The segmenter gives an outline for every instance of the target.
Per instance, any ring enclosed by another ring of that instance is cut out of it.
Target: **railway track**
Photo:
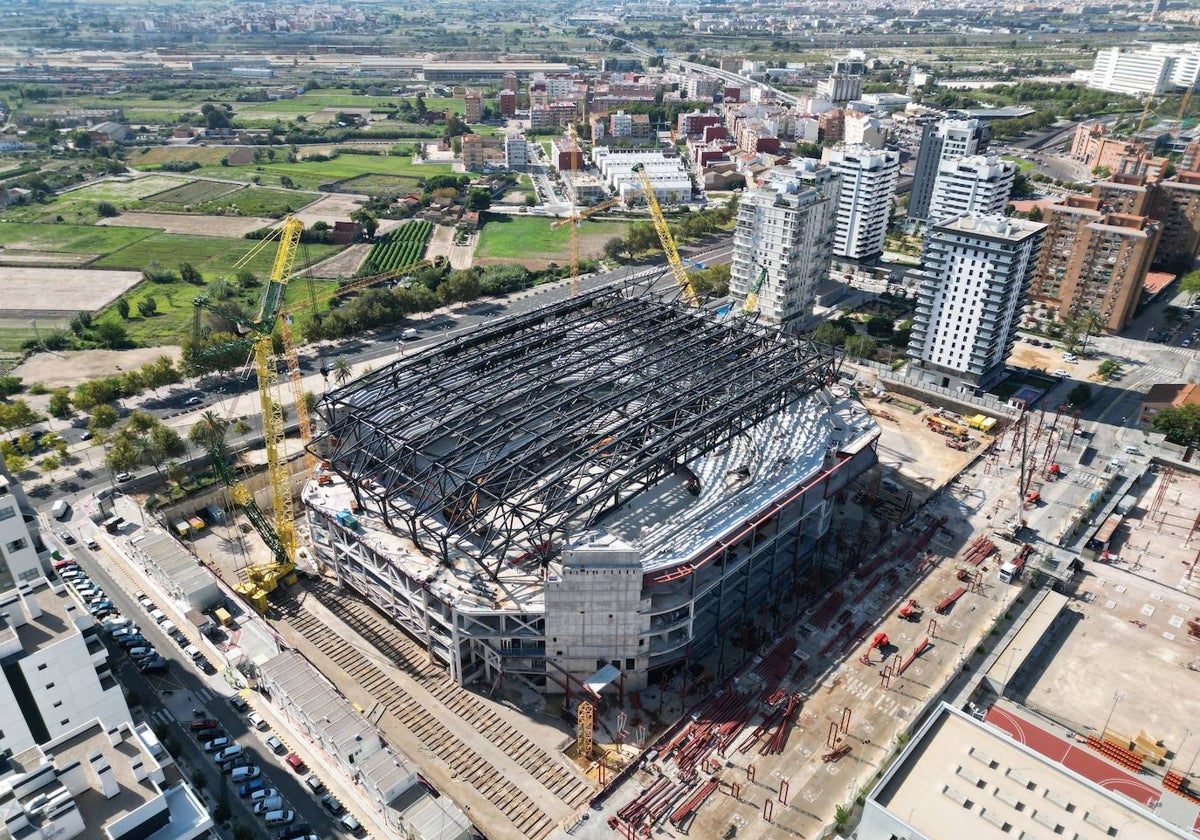
[[[386,655],[449,710],[501,750],[559,799],[574,809],[586,802],[594,792],[590,786],[567,768],[553,755],[529,739],[477,696],[458,685],[441,666],[430,663],[425,653],[415,642],[370,605],[351,594],[343,592],[327,582],[319,581],[309,587],[310,593],[375,648]]]

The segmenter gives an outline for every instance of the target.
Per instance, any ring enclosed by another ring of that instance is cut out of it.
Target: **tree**
[[[95,328],[95,338],[99,344],[110,349],[120,349],[128,345],[128,334],[126,329],[120,322],[104,321]]]
[[[1086,405],[1090,401],[1092,392],[1090,387],[1085,383],[1079,383],[1068,393],[1067,398],[1068,404],[1076,408],[1080,408]]]
[[[1088,340],[1103,329],[1104,323],[1103,319],[1098,312],[1093,309],[1089,309],[1079,319],[1083,332],[1082,349],[1086,350]]]
[[[1097,373],[1103,380],[1108,381],[1113,379],[1120,373],[1121,364],[1113,359],[1105,359],[1099,365],[1097,369]]]
[[[1155,430],[1164,434],[1169,442],[1184,446],[1193,446],[1200,445],[1200,405],[1186,404],[1180,406],[1161,409],[1153,418],[1153,425]]]
[[[5,466],[10,475],[18,476],[25,471],[27,464],[27,459],[15,453],[5,455]]]
[[[7,404],[0,404],[0,429],[7,431],[29,425],[42,419],[42,416],[27,405],[24,400],[17,399]]]
[[[116,307],[118,313],[123,320],[128,320],[130,313],[130,306],[129,301],[123,297],[117,300]]]
[[[143,317],[149,317],[157,313],[157,300],[152,294],[138,300],[137,305],[137,312]]]
[[[883,315],[871,315],[866,324],[867,333],[871,336],[882,338],[890,338],[895,330],[895,323],[893,319]]]
[[[215,449],[223,449],[225,436],[228,429],[228,422],[211,409],[204,411],[198,422],[191,427],[188,433],[188,440],[207,453]]]
[[[603,252],[605,257],[612,260],[619,260],[626,252],[626,243],[624,239],[620,237],[611,237],[605,243],[603,247]]]
[[[1072,317],[1062,321],[1062,333],[1060,337],[1066,351],[1072,353],[1079,347],[1083,328],[1083,324],[1081,319],[1076,317]]]
[[[119,416],[116,410],[113,406],[106,404],[101,404],[94,407],[91,413],[88,425],[89,430],[95,435],[112,428],[117,423]]]
[[[447,305],[460,302],[466,302],[477,298],[480,291],[480,284],[474,272],[467,270],[459,270],[453,272],[437,289],[438,297]]]
[[[362,225],[366,239],[373,239],[379,226],[378,220],[374,214],[361,208],[354,211],[350,214],[350,219]]]
[[[181,486],[188,475],[186,468],[177,461],[171,460],[166,463],[165,470],[165,474],[168,481],[177,486]]]
[[[49,413],[54,417],[58,419],[65,419],[71,416],[73,412],[69,389],[64,387],[55,389],[51,393],[49,398],[48,409]]]
[[[845,349],[848,356],[859,358],[869,359],[873,357],[877,348],[875,341],[866,336],[856,334],[848,337],[845,342]]]
[[[24,390],[21,377],[9,375],[0,376],[0,397],[7,398]]]
[[[813,332],[813,339],[817,342],[833,346],[842,346],[846,341],[848,333],[842,326],[836,323],[826,321],[818,325]]]
[[[467,205],[467,209],[471,211],[481,211],[486,210],[490,207],[491,201],[491,195],[490,191],[484,188],[471,188],[468,195]]]
[[[59,456],[55,454],[51,454],[44,457],[42,461],[41,466],[43,473],[48,475],[61,466],[61,460]]]
[[[179,266],[179,271],[181,279],[185,282],[195,285],[204,285],[204,279],[202,273],[188,262],[182,262]]]
[[[352,378],[352,370],[350,364],[343,358],[339,358],[332,364],[332,373],[336,384],[340,387],[345,385]]]
[[[1190,293],[1200,292],[1200,269],[1185,274],[1180,281],[1180,286],[1181,290]]]
[[[318,402],[318,398],[316,394],[310,391],[305,391],[303,395],[304,403],[306,411],[310,416],[316,412]]]
[[[102,201],[96,204],[96,212],[100,217],[107,218],[111,218],[120,215],[120,211],[112,202]]]

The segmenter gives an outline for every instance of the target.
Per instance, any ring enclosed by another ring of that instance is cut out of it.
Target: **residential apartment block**
[[[923,273],[909,346],[910,370],[934,385],[964,392],[989,386],[1003,376],[1004,363],[1010,352],[1046,225],[1026,220],[974,213],[931,225],[925,251]]]
[[[1088,87],[1136,96],[1147,96],[1182,90],[1194,90],[1200,80],[1200,43],[1181,44],[1153,43],[1147,48],[1115,47],[1098,50],[1092,71],[1088,77]]]
[[[930,202],[929,219],[935,221],[951,219],[970,212],[988,215],[1003,214],[1011,193],[1016,173],[1016,165],[995,155],[976,155],[944,161],[940,165]]]
[[[916,158],[913,183],[907,208],[907,217],[921,221],[927,221],[933,190],[941,164],[946,161],[951,161],[985,152],[993,134],[991,127],[976,119],[946,119],[925,124]]]
[[[815,160],[802,158],[767,172],[761,187],[747,190],[739,202],[730,279],[730,293],[735,299],[744,300],[766,273],[758,292],[757,312],[764,322],[779,325],[782,329],[798,331],[808,327],[818,286],[828,278],[833,252],[841,178],[836,170]]]
[[[899,173],[899,152],[875,149],[865,146],[852,146],[825,151],[825,163],[841,176],[834,247],[834,256],[861,261],[870,261],[882,255],[892,202]]]

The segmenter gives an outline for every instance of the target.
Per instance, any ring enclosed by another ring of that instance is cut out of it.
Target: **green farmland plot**
[[[105,255],[132,245],[139,241],[156,235],[156,231],[148,229],[117,227],[101,227],[89,225],[14,223],[0,223],[0,246],[20,250],[56,253]]]
[[[403,224],[389,233],[373,246],[362,266],[361,273],[365,275],[379,274],[400,269],[418,262],[422,259],[428,241],[432,230],[432,224],[424,219]]]

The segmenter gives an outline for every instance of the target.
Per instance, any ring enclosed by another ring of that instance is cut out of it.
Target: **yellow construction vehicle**
[[[676,248],[674,240],[655,194],[651,180],[643,165],[639,163],[633,166],[633,172],[639,176],[642,191],[673,276],[680,289],[685,302],[694,305],[698,303],[697,295]]]
[[[296,217],[287,217],[279,231],[279,243],[258,316],[246,321],[211,304],[204,297],[194,300],[196,307],[208,309],[234,321],[247,334],[253,336],[253,357],[258,385],[264,442],[267,455],[267,476],[271,494],[272,515],[269,519],[255,503],[253,495],[239,479],[218,445],[211,452],[215,473],[230,489],[235,502],[245,509],[248,517],[274,556],[273,562],[246,567],[246,580],[234,588],[259,611],[266,611],[268,597],[280,581],[294,584],[297,543],[290,479],[285,448],[285,429],[277,360],[273,351],[272,335],[279,318],[284,293],[290,279],[303,225]],[[311,426],[300,383],[298,358],[289,326],[285,325],[285,345],[292,349],[285,354],[301,430],[311,438]]]
[[[579,289],[579,226],[582,221],[615,205],[620,203],[620,198],[613,198],[562,219],[555,220],[551,225],[552,230],[567,224],[571,224],[570,237],[570,274],[571,280],[570,297],[578,296]]]
[[[749,318],[756,310],[759,298],[759,294],[764,284],[767,277],[767,269],[762,267],[759,275],[754,285],[748,292],[743,304],[742,313],[744,318]]]

